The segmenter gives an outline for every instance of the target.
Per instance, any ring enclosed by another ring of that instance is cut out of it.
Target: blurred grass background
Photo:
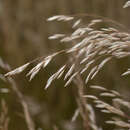
[[[61,26],[59,27],[57,23],[48,23],[45,19],[53,15],[65,14],[76,14],[87,13],[94,14],[106,17],[119,22],[126,26],[129,30],[130,24],[130,8],[124,9],[122,7],[127,0],[0,0],[0,57],[5,61],[13,68],[15,68],[42,55],[46,56],[57,50],[63,49],[65,45],[58,44],[58,41],[49,41],[48,36],[55,33],[60,32],[60,29],[66,30],[65,26]],[[70,122],[72,116],[77,106],[75,100],[75,88],[72,84],[70,87],[66,88],[63,87],[64,83],[62,80],[57,81],[46,91],[44,90],[44,86],[48,78],[63,62],[63,57],[57,59],[44,70],[39,73],[32,82],[28,82],[28,80],[24,73],[21,74],[16,77],[17,82],[21,91],[26,97],[29,104],[30,111],[35,122],[38,130],[52,130],[56,126],[63,130],[78,130],[82,129],[82,123],[80,117],[78,119],[74,124]],[[93,82],[108,87],[118,89],[118,91],[124,93],[125,97],[129,99],[130,95],[128,90],[129,90],[130,77],[123,79],[120,78],[120,74],[127,68],[130,66],[130,58],[124,58],[126,59],[111,61],[113,62],[108,65],[105,68]],[[4,94],[0,93],[0,98],[5,98],[9,108],[9,116],[11,119],[10,123],[9,130],[26,130],[27,128],[22,112],[21,106],[18,101],[14,93],[10,92],[9,94]],[[8,87],[8,85],[0,81],[0,88],[4,87]],[[99,124],[101,124],[102,119],[99,118]]]

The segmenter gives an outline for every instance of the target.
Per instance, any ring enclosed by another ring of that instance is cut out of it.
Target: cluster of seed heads
[[[88,25],[83,26],[79,26],[79,25],[82,21],[83,20],[79,19],[75,21],[76,18],[72,16],[66,16],[60,15],[58,16],[54,16],[48,19],[48,21],[54,21],[52,20],[63,21],[68,22],[73,20],[74,21],[72,26],[74,30],[71,34],[56,34],[52,36],[49,37],[49,39],[59,39],[60,42],[67,43],[73,43],[73,45],[71,48],[63,50],[60,51],[48,56],[48,57],[44,58],[33,68],[28,72],[27,76],[30,76],[31,81],[40,70],[41,68],[45,68],[50,63],[53,58],[62,53],[63,53],[67,55],[71,55],[75,57],[75,62],[71,63],[67,63],[57,70],[48,80],[45,88],[47,89],[51,84],[53,80],[58,79],[64,75],[64,79],[66,82],[65,86],[68,86],[73,80],[76,76],[77,74],[81,74],[82,76],[86,71],[87,73],[85,82],[86,84],[95,77],[105,64],[114,58],[123,58],[129,56],[130,54],[129,50],[130,46],[130,34],[126,32],[122,32],[112,27],[104,28],[95,28],[95,25],[99,25],[97,24],[104,22],[100,19],[96,19],[89,22]],[[12,71],[4,75],[6,76],[11,76],[20,73],[26,69],[31,63],[31,62],[28,63]],[[122,74],[124,75],[129,74],[129,68],[128,71]]]
[[[41,61],[26,74],[29,76],[31,81],[41,69],[43,69],[48,66],[48,65],[57,55],[63,54],[71,56],[73,62],[68,62],[60,67],[55,73],[51,75],[46,84],[45,89],[49,87],[54,80],[64,77],[65,83],[65,87],[70,85],[77,75],[85,75],[85,83],[87,87],[89,81],[94,79],[95,77],[104,66],[106,64],[113,59],[118,59],[130,56],[130,34],[126,32],[120,30],[112,26],[106,27],[105,28],[97,26],[105,21],[102,19],[96,19],[92,20],[87,24],[84,25],[81,18],[74,16],[57,15],[49,18],[48,17],[47,21],[70,22],[72,24],[71,28],[73,32],[69,34],[59,33],[61,34],[55,34],[49,37],[50,40],[59,39],[60,43],[73,43],[72,47],[68,48],[52,54],[45,58],[41,57],[37,59]],[[84,98],[92,99],[95,104],[95,107],[100,108],[101,112],[108,113],[112,113],[116,115],[121,118],[112,117],[112,120],[107,121],[105,123],[114,124],[120,127],[130,129],[129,118],[121,109],[107,103],[100,99],[100,98],[93,95],[83,95]],[[112,102],[117,104],[122,105],[130,109],[130,103],[124,100],[118,92],[114,90],[109,90],[105,88],[98,86],[88,86],[92,89],[97,89],[101,91],[99,97],[108,97],[112,98]],[[35,60],[11,71],[4,75],[8,77],[18,74],[22,72],[35,61]],[[90,112],[90,120],[92,129],[97,130],[101,129],[96,126],[95,118],[93,112],[93,107],[87,104],[86,108],[87,107]],[[77,109],[71,121],[75,121],[80,111]],[[130,0],[123,6],[125,8],[130,6]],[[122,76],[130,74],[130,69],[122,74]],[[127,121],[120,120],[126,117]]]

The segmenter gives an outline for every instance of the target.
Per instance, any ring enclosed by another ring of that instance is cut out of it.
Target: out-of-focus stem
[[[25,120],[27,124],[28,129],[31,130],[35,130],[35,126],[33,121],[29,112],[29,109],[27,104],[22,93],[20,92],[16,83],[13,78],[10,77],[6,79],[8,80],[8,81],[11,85],[12,89],[16,94],[19,99],[21,104],[23,108]]]
[[[74,81],[75,85],[77,86],[78,92],[78,97],[77,101],[80,113],[81,116],[83,120],[83,125],[85,130],[90,130],[89,122],[89,118],[88,114],[87,105],[86,106],[87,102],[86,99],[83,97],[84,93],[84,88],[83,90],[84,86],[83,81],[82,80],[80,76],[81,75],[77,75],[75,80]]]
[[[83,121],[83,125],[85,130],[90,130],[89,121],[89,114],[88,116],[89,112],[88,114],[87,104],[87,100],[83,97],[84,93],[84,83],[80,75],[80,73],[78,73],[73,81],[74,83],[77,87],[78,91],[78,95],[77,102],[81,117],[82,117]],[[78,70],[78,66],[79,68],[78,63],[78,62],[74,55],[73,54],[73,59],[72,59],[75,63],[76,64],[75,71],[76,73]]]

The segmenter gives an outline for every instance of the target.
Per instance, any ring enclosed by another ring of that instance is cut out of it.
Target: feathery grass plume
[[[53,58],[59,54],[63,53],[67,55],[72,55],[74,54],[80,64],[81,64],[77,71],[78,72],[73,71],[76,66],[77,68],[77,65],[73,63],[68,71],[68,73],[66,72],[64,79],[71,78],[67,80],[65,86],[70,84],[73,79],[76,75],[77,73],[84,74],[84,72],[88,71],[87,77],[85,83],[86,81],[86,84],[95,77],[105,64],[114,58],[122,58],[130,55],[130,52],[128,52],[128,48],[130,48],[130,40],[123,40],[126,39],[130,39],[130,35],[128,33],[124,32],[120,32],[119,30],[112,27],[104,28],[96,28],[93,25],[104,22],[102,19],[98,19],[92,20],[88,24],[83,26],[79,25],[82,19],[80,19],[76,21],[74,25],[78,25],[78,28],[72,28],[75,30],[70,34],[66,34],[60,33],[62,34],[56,34],[50,37],[49,39],[54,39],[61,38],[60,42],[74,42],[74,45],[70,48],[55,53],[45,58],[32,69],[27,75],[30,76],[30,80],[32,80],[42,67],[45,68],[50,62]],[[68,16],[61,15],[57,16],[54,16],[48,19],[48,21],[59,20],[57,21],[64,20],[62,21],[75,20],[77,16]],[[29,64],[28,62],[26,65],[18,68],[6,74],[5,75],[5,76],[9,76],[22,72]],[[92,67],[96,61],[98,61],[101,60],[101,62],[95,66],[93,67]],[[64,76],[62,73],[59,77]],[[87,69],[90,67],[92,69]]]
[[[96,25],[101,24],[107,21],[106,19],[95,18],[95,19],[84,25],[82,25],[81,18],[77,20],[77,16],[69,16],[59,15],[48,18],[47,22],[48,21],[54,21],[52,20],[60,21],[64,21],[64,22],[72,20],[76,22],[72,23],[71,29],[73,29],[73,32],[68,34],[64,34],[64,32],[59,34],[53,34],[55,35],[49,37],[50,40],[57,39],[59,39],[60,43],[72,43],[71,47],[60,51],[53,54],[45,58],[41,58],[40,62],[28,72],[27,76],[30,76],[30,80],[32,80],[41,69],[47,67],[47,66],[51,61],[54,57],[60,54],[64,54],[68,56],[69,57],[73,56],[74,59],[73,62],[69,62],[69,65],[66,63],[59,68],[55,73],[51,75],[46,84],[45,89],[47,89],[51,84],[54,80],[58,79],[63,76],[63,78],[65,81],[65,87],[71,84],[72,80],[73,81],[82,75],[87,78],[82,82],[85,83],[87,87],[90,80],[93,80],[100,70],[113,59],[119,59],[130,56],[129,48],[130,50],[130,34],[126,32],[121,31],[113,26],[109,26],[105,28],[103,28],[99,26],[96,27]],[[92,94],[86,96],[83,92],[79,92],[79,100],[81,100],[81,102],[79,106],[79,112],[77,110],[72,120],[75,120],[78,114],[79,113],[81,114],[84,121],[88,121],[84,112],[82,108],[80,111],[80,107],[84,107],[85,104],[85,110],[87,110],[86,103],[87,105],[86,100],[82,100],[85,98],[93,100],[95,107],[100,108],[102,112],[107,113],[113,114],[119,117],[126,118],[126,123],[128,123],[128,117],[125,112],[118,108],[105,102],[103,97],[107,97],[111,99],[112,97],[112,102],[119,102],[117,103],[123,102],[122,105],[129,107],[128,106],[128,102],[125,102],[120,94],[114,90],[109,90],[105,88],[98,86],[94,85],[89,87],[92,89],[96,89],[101,90],[98,98]],[[21,72],[33,62],[28,63],[24,65],[26,66],[22,66],[4,75],[7,76],[11,76]],[[101,129],[96,127],[92,123],[93,129]],[[130,74],[129,73],[129,69],[127,72],[122,75]],[[119,122],[120,121],[114,121],[117,126]],[[78,88],[79,90],[83,90],[83,88]],[[90,121],[94,121],[92,117]],[[122,120],[120,123],[124,125]],[[77,81],[77,85],[79,85]],[[90,111],[92,112],[92,108]],[[109,19],[108,22],[110,22]],[[116,24],[119,25],[121,24]]]
[[[123,107],[130,109],[130,103],[124,99],[123,98],[118,92],[114,90],[110,90],[99,86],[93,85],[94,86],[90,86],[90,88],[98,90],[101,90],[99,94],[99,97],[92,95],[86,95],[82,96],[85,97],[89,99],[95,103],[95,107],[100,109],[101,112],[108,114],[112,114],[113,112],[114,116],[114,117],[115,118],[111,117],[112,120],[111,121],[105,121],[106,123],[113,124],[119,127],[128,128],[129,128],[129,121],[130,117],[127,115],[126,111],[124,111],[120,108]],[[100,97],[104,96],[107,97],[112,98],[112,104],[114,105],[111,105],[105,102],[104,100],[105,99]],[[114,120],[112,119],[116,119],[115,117],[121,118],[118,120]]]

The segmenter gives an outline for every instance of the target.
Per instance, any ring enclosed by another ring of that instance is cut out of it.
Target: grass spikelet
[[[18,68],[17,68],[12,71],[11,71],[4,75],[6,76],[6,77],[15,75],[20,73],[24,71],[30,64],[31,63],[28,63],[24,65]]]
[[[72,81],[79,72],[75,72],[68,80],[65,85],[66,88]]]
[[[87,77],[85,81],[85,84],[87,84],[93,73],[96,71],[97,67],[98,66],[96,66],[92,68]]]
[[[44,64],[43,60],[42,62],[41,62],[38,64],[32,69],[31,69],[27,75],[28,76],[30,76],[30,81],[33,79],[40,70]]]
[[[81,19],[77,20],[73,25],[72,28],[74,28],[78,26],[81,22]]]
[[[83,97],[92,99],[97,100],[98,98],[96,96],[92,95],[83,95]]]
[[[64,34],[55,34],[52,36],[48,37],[48,39],[52,40],[53,39],[57,39],[61,38],[65,36]]]
[[[117,126],[124,128],[130,128],[130,124],[123,121],[106,121],[106,123],[111,124],[115,124]]]
[[[69,21],[74,19],[74,18],[70,16],[60,15],[55,15],[57,16],[53,16],[47,19],[47,21],[55,21],[53,20],[62,21]]]
[[[63,67],[62,67],[55,73],[49,78],[45,87],[45,89],[49,89],[47,88],[51,85],[52,81],[56,79],[57,77],[57,79],[61,77],[63,73],[66,66],[65,64]]]
[[[90,88],[99,90],[103,91],[107,91],[107,89],[103,87],[95,85],[92,85],[88,87],[90,87]]]
[[[130,1],[128,1],[124,4],[123,8],[126,8],[130,6]]]
[[[75,64],[73,64],[68,71],[65,76],[64,80],[65,80],[71,75],[74,70],[75,66]]]
[[[111,93],[105,92],[103,93],[101,93],[100,96],[111,97],[115,97],[115,95]]]

